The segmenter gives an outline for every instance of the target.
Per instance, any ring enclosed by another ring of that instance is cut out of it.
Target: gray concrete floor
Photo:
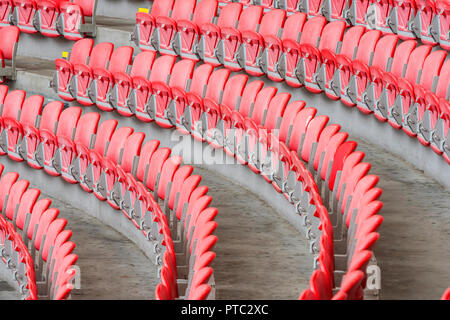
[[[301,291],[307,288],[312,271],[312,256],[308,250],[306,241],[302,235],[273,209],[254,194],[234,183],[227,178],[213,173],[208,170],[196,167],[193,172],[202,176],[202,184],[209,187],[209,193],[213,199],[213,206],[217,207],[219,212],[216,218],[218,225],[216,233],[219,240],[215,248],[216,256],[214,271],[217,290],[217,299],[297,299]]]
[[[365,161],[372,163],[371,173],[380,176],[379,186],[384,190],[381,200],[385,203],[381,212],[384,221],[379,231],[381,237],[375,248],[375,252],[382,274],[382,282],[381,299],[439,299],[443,293],[450,285],[450,194],[439,184],[405,161],[357,138],[359,149],[366,153]]]

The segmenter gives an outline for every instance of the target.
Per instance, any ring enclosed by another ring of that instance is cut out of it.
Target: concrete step
[[[21,33],[18,49],[18,56],[53,60],[57,58],[60,58],[63,51],[70,51],[74,43],[74,42],[61,37],[53,38],[46,37],[40,34],[31,34]],[[134,18],[132,19],[124,19],[99,16],[97,22],[97,36],[95,39],[95,43],[106,42],[111,42],[115,44],[115,46],[132,46],[136,49],[138,48],[130,40],[130,35],[134,28],[135,22]]]

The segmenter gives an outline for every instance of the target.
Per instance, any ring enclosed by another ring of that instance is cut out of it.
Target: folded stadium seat
[[[140,10],[136,14],[136,26],[131,36],[131,40],[142,50],[156,50],[156,48],[152,47],[151,40],[151,36],[153,32],[156,27],[155,18],[159,16],[169,16],[171,10],[172,10],[175,0],[154,0],[151,9],[151,13],[148,13],[148,10]]]
[[[183,58],[191,59],[195,61],[199,60],[196,52],[200,34],[200,27],[206,23],[212,23],[217,12],[218,5],[217,0],[201,0],[196,7],[191,21],[185,19],[177,20],[177,32],[172,47],[177,55],[181,56]]]
[[[33,21],[33,25],[37,31],[38,31],[43,35],[49,37],[57,37],[60,35],[57,29],[57,21],[60,13],[60,9],[59,5],[62,0],[36,0],[36,10]]]
[[[92,68],[92,80],[88,89],[88,95],[91,101],[95,103],[99,109],[106,111],[112,111],[113,109],[107,100],[110,91],[114,83],[114,73],[119,72],[126,72],[131,64],[134,49],[129,46],[123,46],[114,50],[109,61],[107,68],[104,67]]]
[[[42,247],[39,252],[39,256],[38,260],[40,265],[38,269],[42,273],[46,273],[43,269],[44,261],[47,266],[49,266],[48,259],[50,256],[50,250],[51,250],[55,240],[59,233],[63,231],[67,224],[67,220],[62,218],[57,218],[50,224],[45,232],[45,240],[43,239]]]
[[[405,75],[407,63],[412,52],[417,47],[417,42],[414,40],[406,40],[398,45],[395,51],[389,67],[389,62],[386,70],[373,65],[370,68],[370,83],[364,95],[363,101],[369,108],[373,108],[375,117],[380,121],[387,121],[388,115],[388,106],[394,102],[392,101],[388,102],[387,87],[389,85],[385,85],[385,73],[387,78],[392,77],[391,74],[395,77],[402,77]]]
[[[179,131],[184,134],[190,134],[192,127],[193,122],[190,107],[191,104],[198,103],[202,105],[202,100],[206,93],[207,88],[207,84],[211,75],[213,71],[213,66],[209,64],[203,64],[196,68],[195,68],[190,86],[188,91],[183,96],[181,92],[172,93],[174,94],[174,101],[177,95],[176,103],[177,115],[177,120],[179,116],[181,121],[178,121],[176,126]]]
[[[444,293],[441,298],[441,300],[450,300],[450,286]]]
[[[45,128],[40,127],[40,142],[35,155],[35,159],[38,164],[43,167],[46,173],[58,177],[59,173],[54,167],[55,162],[54,157],[58,144],[58,136],[63,136],[73,140],[75,133],[76,127],[82,111],[81,107],[69,107],[61,112],[59,119],[57,123],[57,128]]]
[[[6,26],[10,26],[10,17],[12,14],[14,9],[14,5],[12,0],[1,0],[0,3],[0,27]]]
[[[450,16],[450,2],[447,0],[436,0],[435,5],[435,15],[430,26],[430,33],[437,44],[438,42],[443,49],[450,50],[450,41],[449,34],[448,30],[450,29],[449,14]]]
[[[434,18],[436,9],[435,6],[435,1],[431,0],[415,0],[417,10],[416,15],[410,26],[410,30],[414,32],[418,39],[419,37],[423,43],[431,45],[435,45],[437,44],[435,40],[432,36],[430,31],[430,27]]]
[[[413,107],[408,113],[406,117],[408,122],[414,122],[415,113],[417,113],[417,137],[423,145],[427,146],[431,140],[432,136],[432,131],[436,123],[438,114],[441,112],[437,110],[437,114],[432,118],[430,112],[427,112],[428,102],[427,104],[426,95],[428,91],[435,92],[439,81],[441,70],[447,55],[447,51],[441,50],[437,50],[430,54],[425,61],[419,84],[414,86],[414,93],[415,101]],[[448,72],[444,75],[448,88]],[[411,129],[414,129],[414,124]]]
[[[167,85],[176,59],[175,57],[166,55],[167,56],[161,56],[155,60],[151,69],[149,81],[142,77],[135,77],[133,80],[133,90],[130,97],[128,106],[135,114],[138,119],[145,122],[149,122],[154,121],[155,113],[152,113],[150,109],[151,103],[156,106],[154,99],[157,98],[153,96],[158,93],[158,87],[157,83],[162,83]],[[154,90],[152,84],[156,84]]]
[[[20,116],[21,109],[26,96],[26,92],[22,90],[16,90],[7,92],[7,86],[1,86],[6,89],[4,89],[5,94],[4,96],[4,100],[0,106],[1,117],[4,118],[9,118],[14,120],[18,120]],[[4,135],[5,127],[1,118],[0,122],[1,135]],[[6,154],[6,152],[3,152],[2,155]]]
[[[441,69],[435,94],[431,91],[425,92],[425,99],[427,106],[427,112],[430,112],[431,123],[431,127],[433,130],[430,143],[431,148],[438,154],[442,154],[443,148],[443,143],[446,137],[449,124],[446,120],[450,117],[448,106],[448,100],[450,96],[450,91],[448,88],[448,82],[450,70],[450,61],[448,58],[444,63]]]
[[[278,38],[279,35],[284,23],[287,11],[279,9],[274,9],[263,15],[258,31],[258,32],[251,30],[242,30],[242,58],[237,60],[239,63],[243,62],[240,66],[245,69],[247,73],[253,76],[262,76],[264,73],[260,65],[262,56],[266,43],[265,39],[268,37]]]
[[[373,60],[374,53],[376,45],[381,36],[381,31],[377,30],[370,30],[361,37],[355,59],[351,60],[344,56],[339,55],[337,56],[338,68],[333,78],[330,82],[332,82],[332,88],[334,88],[335,93],[340,96],[342,102],[349,107],[355,106],[355,102],[353,102],[353,97],[356,102],[357,88],[355,88],[356,81],[352,81],[352,73],[353,61],[358,61],[364,63],[362,64],[370,65]]]
[[[60,2],[60,14],[57,23],[57,31],[67,39],[72,40],[78,40],[87,36],[96,37],[96,16],[97,0],[73,0],[73,2],[66,1]]]
[[[375,19],[375,28],[383,32],[383,34],[387,34],[392,33],[392,31],[388,24],[388,18],[391,11],[393,7],[392,0],[371,0],[372,3],[369,8],[367,15],[370,23]],[[375,10],[375,12],[371,11],[371,8]]]
[[[295,119],[289,130],[289,134],[286,140],[286,144],[289,148],[291,150],[297,151],[298,154],[301,154],[302,144],[304,141],[304,135],[308,130],[311,121],[314,117],[317,111],[315,108],[308,107],[304,108],[297,114]]]
[[[17,153],[17,148],[22,139],[23,135],[22,125],[26,124],[35,126],[43,105],[44,100],[43,96],[35,95],[27,98],[23,103],[20,113],[20,118],[17,120],[13,118],[3,117],[2,122],[2,127],[5,128],[0,139],[0,146],[4,152],[7,152],[9,157],[15,161],[23,161],[22,157]]]
[[[39,197],[40,193],[40,189],[34,189],[29,188],[22,196],[22,201],[20,202],[13,222],[15,227],[21,230],[26,230],[25,225],[26,221],[29,220],[33,207],[37,201]]]
[[[173,183],[178,181],[173,180],[176,178],[179,179],[181,178],[184,181],[187,176],[186,175],[190,170],[190,168],[182,170],[181,177],[179,174],[177,177],[175,176],[177,172],[180,167],[182,160],[182,156],[172,156],[166,160],[162,167],[161,172],[157,180],[158,182],[154,192],[158,197],[160,199],[164,201],[164,206],[165,210],[168,210],[169,198],[172,191]],[[168,212],[165,212],[166,216]]]
[[[23,130],[23,138],[18,150],[19,153],[23,159],[27,161],[28,165],[35,169],[42,169],[42,165],[37,161],[35,157],[38,151],[38,147],[40,143],[40,130],[45,130],[49,132],[55,132],[63,107],[63,103],[59,101],[55,101],[48,103],[44,108],[40,120],[39,129],[32,123],[21,123]]]
[[[317,82],[320,88],[323,89],[328,97],[333,100],[337,100],[340,98],[339,91],[339,84],[335,84],[336,88],[333,90],[333,85],[336,81],[333,80],[334,76],[339,77],[337,56],[340,56],[339,61],[344,59],[350,61],[354,59],[359,45],[360,40],[366,29],[361,26],[354,26],[347,30],[343,38],[341,50],[340,50],[338,55],[327,49],[321,50],[322,60],[321,71],[317,77]]]
[[[66,299],[73,287],[71,283],[75,277],[76,273],[75,269],[71,267],[77,263],[78,257],[76,254],[70,254],[61,259],[61,261],[55,267],[54,275],[53,276],[52,287],[50,291],[50,295],[57,299]]]
[[[309,122],[308,127],[305,134],[304,133],[304,138],[301,138],[302,142],[301,143],[301,150],[299,150],[299,155],[303,161],[308,162],[312,153],[314,147],[313,146],[318,143],[321,136],[322,132],[325,128],[329,120],[329,117],[324,115],[319,115],[314,118]]]
[[[172,11],[170,16],[161,16],[155,17],[155,27],[151,36],[151,42],[153,46],[157,49],[157,51],[163,54],[176,55],[174,48],[172,47],[175,36],[177,32],[177,21],[182,20],[190,20],[196,6],[196,0],[189,0],[179,1],[175,1],[175,3]]]
[[[303,12],[307,14],[308,18],[308,19],[317,16],[321,15],[321,12],[320,12],[323,0],[299,0],[298,9]]]
[[[223,92],[220,105],[209,98],[207,104],[213,104],[213,109],[218,110],[220,117],[215,128],[208,128],[208,133],[206,136],[207,141],[214,147],[218,148],[223,146],[223,133],[230,129],[233,115],[238,109],[248,80],[248,76],[244,74],[238,74],[228,79]]]
[[[303,85],[298,78],[298,69],[301,58],[301,48],[307,45],[317,48],[319,45],[322,31],[327,21],[323,16],[318,16],[308,20],[303,27],[299,43],[296,42],[289,39],[283,41],[284,51],[284,60],[280,67],[283,70],[281,74],[285,73],[285,81],[291,86],[296,87],[300,87]]]
[[[89,163],[86,174],[88,185],[94,192],[94,194],[100,201],[105,201],[107,197],[105,195],[108,190],[104,190],[104,186],[106,186],[106,182],[102,181],[102,171],[104,164],[108,159],[114,163],[118,163],[121,151],[124,146],[127,139],[133,132],[133,128],[127,127],[120,127],[114,131],[109,142],[105,148],[105,154],[100,154],[94,150],[89,151]]]
[[[141,225],[140,216],[138,220],[134,214],[133,216],[133,210],[135,207],[135,202],[139,197],[139,193],[138,191],[139,185],[136,184],[136,180],[139,181],[143,181],[146,176],[149,169],[150,160],[153,154],[159,146],[159,140],[151,140],[143,144],[141,149],[138,161],[135,172],[129,173],[127,176],[127,190],[123,198],[124,198],[123,202],[121,206],[123,212],[127,217],[132,218],[136,226],[140,227]]]
[[[189,109],[191,114],[192,122],[192,130],[191,134],[197,139],[201,141],[205,141],[207,135],[216,127],[221,115],[219,106],[221,103],[223,97],[225,86],[230,75],[230,70],[226,69],[218,69],[213,72],[209,78],[205,96],[201,104],[194,100],[189,100],[191,101]]]
[[[155,59],[156,54],[154,52],[142,51],[134,58],[130,73],[120,71],[112,73],[113,79],[112,89],[110,91],[107,99],[112,107],[117,110],[120,115],[128,117],[133,115],[127,104],[131,92],[133,87],[133,79],[136,77],[141,77],[145,79],[149,78],[151,68]]]
[[[422,70],[420,76],[420,82],[418,78],[417,83],[401,79],[399,82],[402,91],[401,93],[402,97],[406,96],[411,99],[409,105],[402,101],[404,111],[405,107],[409,107],[404,114],[403,125],[403,131],[412,137],[421,132],[427,137],[419,136],[417,137],[422,144],[427,145],[430,138],[430,132],[425,132],[431,130],[428,123],[425,128],[422,123],[422,118],[426,109],[425,94],[425,90],[435,91],[440,70],[447,56],[447,51],[443,50],[438,50],[429,54],[424,61]]]
[[[393,6],[387,20],[387,22],[392,31],[399,36],[401,40],[415,39],[416,37],[414,33],[410,28],[410,26],[415,17],[416,13],[416,7],[415,0],[392,0]]]
[[[319,93],[322,91],[317,82],[318,77],[317,72],[326,72],[325,64],[321,70],[321,52],[324,50],[328,50],[336,54],[341,47],[346,25],[344,21],[335,21],[333,22],[327,23],[323,29],[319,47],[317,48],[313,46],[305,44],[300,47],[301,53],[301,58],[299,66],[297,70],[298,77],[302,80],[301,83],[304,84],[307,90],[314,93]]]
[[[402,72],[405,74],[401,77],[397,74],[384,73],[384,79],[385,97],[384,101],[387,103],[388,113],[388,121],[394,128],[399,129],[403,126],[404,116],[408,111],[413,99],[405,88],[411,87],[411,85],[417,82],[425,60],[431,51],[431,46],[426,45],[422,45],[415,48],[410,54],[408,62],[411,61]],[[409,83],[410,85],[404,85],[404,83]]]
[[[90,98],[88,94],[88,89],[93,78],[93,70],[97,68],[105,68],[109,61],[114,48],[113,44],[108,42],[104,42],[96,45],[92,50],[88,64],[82,63],[73,64],[73,72],[74,74],[71,79],[69,85],[69,90],[72,95],[80,104],[88,106],[94,103]]]
[[[195,61],[185,59],[175,63],[170,75],[170,80],[168,84],[164,82],[152,82],[152,90],[153,94],[150,99],[151,99],[147,112],[149,113],[151,118],[155,120],[158,125],[164,128],[171,128],[176,122],[176,108],[175,104],[170,102],[173,101],[172,88],[176,88],[175,91],[180,90],[184,93],[192,78],[195,65]],[[169,112],[168,108],[171,103],[171,111]],[[168,113],[172,113],[169,120]]]
[[[87,192],[92,192],[92,188],[93,182],[88,175],[88,167],[90,164],[90,153],[94,152],[102,157],[105,153],[106,149],[117,126],[118,121],[114,119],[112,119],[102,122],[98,128],[97,133],[95,137],[95,143],[92,149],[80,143],[76,144],[77,150],[77,157],[74,162],[73,168],[71,171],[73,178],[79,181],[81,187]]]
[[[73,101],[75,97],[72,94],[70,87],[70,81],[74,74],[74,65],[83,64],[87,64],[93,47],[94,41],[93,39],[80,39],[73,45],[69,60],[59,58],[55,60],[56,71],[54,75],[52,80],[50,81],[50,85],[59,96],[61,99],[68,101]]]
[[[353,0],[355,1],[347,2],[346,9],[344,9],[344,17],[349,21],[351,25],[356,26],[361,25],[366,27],[368,26],[368,22],[366,20],[366,15],[370,2],[371,1],[363,0]]]
[[[322,7],[321,14],[325,17],[326,17],[328,21],[332,21],[339,20],[346,21],[345,17],[344,16],[344,10],[347,3],[347,0],[323,0],[322,3]]]
[[[232,28],[236,27],[237,22],[242,11],[242,3],[228,3],[220,9],[219,16],[216,23],[203,23],[200,27],[200,38],[197,47],[197,54],[203,61],[211,64],[217,66],[221,64],[217,56],[222,28]]]
[[[122,200],[122,197],[125,193],[126,187],[127,173],[131,173],[134,160],[138,157],[145,137],[145,134],[141,132],[136,132],[128,136],[121,149],[119,149],[118,158],[117,162],[114,162],[114,159],[108,158],[103,159],[101,164],[102,170],[98,185],[98,191],[102,196],[102,198],[106,198],[108,203],[116,210],[120,209],[120,204]]]
[[[16,55],[20,32],[18,27],[14,26],[10,26],[6,27],[0,27],[0,39],[3,39],[0,43],[0,83],[6,82],[6,78],[13,80],[17,79],[16,78]]]
[[[281,37],[277,35],[273,36],[265,36],[265,46],[260,65],[262,70],[266,73],[271,80],[276,81],[283,81],[285,74],[285,70],[280,68],[281,59],[285,59],[286,47],[284,46],[284,42],[291,43],[299,43],[302,29],[307,17],[305,13],[296,12],[288,17],[285,21],[283,31]],[[289,46],[288,49],[293,46]]]
[[[275,130],[279,130],[281,126],[282,118],[284,114],[291,96],[289,93],[280,93],[275,96],[276,90],[272,87],[267,87],[268,90],[262,90],[258,96],[256,104],[260,101],[259,97],[263,97],[267,104],[264,101],[264,109],[257,108],[254,113],[255,117],[245,120],[245,126],[246,132],[243,132],[243,137],[236,136],[236,152],[236,157],[241,164],[246,164],[249,159],[252,158],[253,163],[260,161],[260,162],[264,162],[267,155],[263,154],[272,143],[270,134],[274,135],[278,138],[277,132],[272,132]],[[261,169],[250,164],[248,165],[252,170],[257,172]],[[256,135],[253,140],[247,136],[252,134]],[[259,150],[260,145],[256,146],[262,142],[263,144],[263,150]],[[259,112],[262,116],[257,116]]]
[[[263,8],[260,6],[253,6],[253,5],[244,9],[240,15],[238,24],[236,28],[234,27],[226,26],[221,28],[221,38],[216,51],[216,57],[221,64],[233,71],[238,71],[242,69],[241,65],[244,65],[244,56],[242,44],[242,31],[256,31],[261,20],[263,12]]]
[[[378,71],[384,72],[388,70],[389,65],[392,61],[397,44],[399,39],[397,35],[390,34],[381,38],[377,43],[371,60],[368,64],[357,59],[352,62],[352,73],[349,85],[348,96],[353,104],[354,102],[360,111],[366,114],[372,113],[374,110],[374,106],[369,103],[366,103],[366,98],[368,94],[374,96],[373,91],[371,94],[370,80],[371,68],[378,68]],[[368,98],[373,102],[373,99]]]
[[[278,8],[286,10],[288,15],[289,14],[294,13],[298,11],[298,4],[299,0],[275,0],[274,3],[276,3],[276,4]]]
[[[77,144],[89,147],[93,144],[101,114],[94,112],[89,112],[81,116],[76,126],[75,137],[74,135],[73,141],[70,136],[57,135],[58,144],[55,153],[53,166],[58,173],[60,173],[63,179],[70,183],[77,183],[78,181],[73,174],[74,164],[77,154]]]
[[[33,24],[34,15],[37,9],[36,2],[33,0],[13,0],[14,9],[10,19],[11,23],[19,28],[22,32],[27,33],[34,33],[38,32]]]

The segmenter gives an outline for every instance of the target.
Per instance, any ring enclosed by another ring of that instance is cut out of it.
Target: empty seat
[[[0,83],[5,82],[7,78],[11,79],[15,79],[16,75],[16,57],[17,49],[19,38],[20,29],[12,25],[7,27],[0,27],[0,39],[3,39],[0,42]]]
[[[59,5],[62,0],[36,0],[36,9],[34,27],[43,35],[47,37],[57,37],[60,35],[57,29],[57,22],[59,17],[60,11]]]
[[[60,2],[60,25],[58,32],[66,38],[70,40],[76,40],[83,38],[87,35],[94,36],[96,35],[96,14],[97,0],[73,0],[73,2],[66,1]]]
[[[14,8],[13,12],[11,16],[11,20],[12,24],[18,27],[22,32],[27,33],[35,33],[38,31],[33,24],[33,19],[37,9],[35,0],[13,0]]]
[[[81,39],[76,42],[73,46],[70,55],[69,60],[59,58],[55,60],[56,71],[50,85],[61,98],[67,101],[71,101],[75,99],[70,90],[69,89],[69,83],[71,79],[74,74],[74,65],[83,64],[87,64],[89,58],[93,47],[94,42],[93,39]]]

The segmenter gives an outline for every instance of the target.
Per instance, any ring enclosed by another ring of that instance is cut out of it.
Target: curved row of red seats
[[[133,37],[142,50],[158,51],[163,54],[176,55],[196,61],[201,60],[216,65],[222,65],[234,71],[245,69],[247,73],[257,76],[266,75],[274,81],[285,81],[294,88],[304,86],[310,91],[316,93],[325,92],[328,97],[334,100],[339,99],[350,108],[356,106],[365,114],[374,114],[378,120],[389,123],[396,129],[401,129],[411,137],[416,137],[424,145],[429,146],[450,163],[449,129],[450,125],[449,83],[450,61],[445,50],[433,50],[430,45],[418,45],[414,39],[399,43],[399,36],[391,34],[383,36],[380,30],[369,30],[362,26],[347,27],[343,21],[327,22],[325,18],[320,16],[307,19],[306,13],[295,13],[286,18],[286,11],[279,9],[264,14],[261,6],[250,6],[244,9],[240,3],[232,3],[222,7],[218,20],[213,24],[214,11],[210,5],[215,0],[204,0],[196,8],[210,8],[209,14],[203,10],[202,20],[197,23],[190,21],[188,26],[182,18],[153,15],[139,12],[136,16],[137,24]],[[175,2],[176,7],[181,2]]]
[[[73,289],[72,282],[76,274],[76,270],[72,268],[79,257],[73,253],[76,244],[69,240],[72,235],[72,231],[65,229],[68,220],[58,218],[59,210],[51,207],[51,199],[39,199],[40,189],[29,188],[29,180],[19,180],[19,174],[15,172],[3,173],[4,166],[0,164],[0,206],[4,209],[0,217],[0,243],[2,248],[1,253],[2,259],[12,271],[14,279],[18,282],[21,292],[27,300],[37,300],[38,298],[62,300],[67,298]],[[39,293],[36,285],[39,284]],[[19,265],[25,266],[21,269]]]
[[[83,38],[87,35],[95,35],[95,16],[97,0],[75,0],[71,1],[57,0],[4,0],[0,2],[0,26],[16,25],[23,33],[35,33],[39,32],[43,35],[49,37],[56,37],[63,36],[67,39],[72,40],[76,40]]]
[[[192,174],[193,168],[189,166],[180,166],[181,160],[179,156],[170,156],[171,150],[167,148],[159,148],[159,140],[150,140],[144,143],[145,134],[128,127],[117,128],[118,120],[108,120],[100,123],[100,114],[92,112],[81,115],[81,108],[75,107],[63,108],[63,103],[59,101],[50,102],[43,108],[43,96],[31,96],[25,99],[25,92],[20,90],[8,91],[7,86],[2,86],[0,98],[2,105],[2,136],[5,136],[0,144],[4,154],[16,161],[25,161],[34,169],[43,169],[52,176],[60,176],[69,183],[78,183],[86,192],[93,192],[99,200],[108,201],[111,207],[122,211],[154,246],[156,254],[155,263],[160,266],[161,285],[157,288],[157,298],[173,299],[182,296],[184,292],[178,292],[177,277],[177,263],[195,266],[186,277],[188,281],[185,298],[206,298],[212,289],[208,283],[213,271],[210,266],[215,255],[212,249],[217,239],[213,234],[217,224],[214,220],[218,210],[209,206],[213,198],[207,195],[208,187],[199,186],[202,177]],[[183,253],[187,261],[176,261],[176,253]],[[181,234],[173,233],[181,223]],[[155,198],[164,203],[163,210]],[[174,228],[169,228],[169,222]]]
[[[450,12],[450,2],[446,0],[335,0],[243,0],[236,1],[219,0],[221,6],[234,2],[239,2],[245,6],[254,5],[261,5],[265,11],[276,9],[286,10],[288,14],[298,12],[304,12],[310,17],[322,15],[329,21],[339,20],[355,26],[360,25],[379,30],[385,33],[394,33],[404,40],[411,39],[421,39],[423,43],[434,45],[440,44],[441,48],[450,49],[450,41],[448,33],[449,27],[448,17]]]
[[[315,108],[306,108],[303,101],[290,102],[290,93],[278,93],[275,87],[263,87],[263,81],[248,82],[248,76],[240,74],[231,77],[228,69],[214,69],[210,64],[197,65],[191,60],[175,61],[175,57],[166,55],[157,58],[153,52],[141,52],[135,57],[129,74],[122,70],[101,79],[93,77],[87,72],[81,76],[75,70],[82,70],[86,65],[78,61],[87,61],[88,52],[92,49],[91,58],[100,56],[98,52],[113,44],[100,43],[93,48],[85,39],[75,43],[69,60],[55,60],[57,69],[52,85],[62,98],[69,100],[77,99],[81,103],[89,105],[96,104],[101,110],[110,111],[115,109],[123,116],[134,116],[145,122],[155,121],[159,125],[166,128],[175,127],[185,134],[190,134],[198,140],[207,141],[215,147],[219,147],[242,163],[248,165],[255,173],[259,173],[279,191],[284,193],[289,200],[298,206],[303,184],[297,183],[298,179],[288,181],[290,171],[296,172],[295,177],[301,176],[292,164],[298,159],[308,162],[316,174],[314,178],[321,183],[323,193],[332,193],[334,188],[336,198],[343,198],[341,211],[348,219],[339,226],[348,228],[359,214],[349,214],[346,205],[349,194],[353,196],[351,210],[362,210],[368,203],[375,202],[366,210],[375,216],[382,204],[376,200],[382,192],[375,186],[379,178],[368,174],[370,164],[361,163],[364,153],[355,152],[356,142],[346,141],[348,134],[341,132],[338,125],[326,125],[329,119],[325,116],[316,116]],[[349,255],[349,261],[353,258],[361,259],[360,269],[364,272],[370,250],[378,236],[375,231],[382,219],[377,215],[370,223],[369,233],[363,233],[363,240],[369,234],[371,240],[366,242],[361,250],[356,250],[357,255]],[[108,97],[105,103],[98,103],[97,92],[100,82],[106,78],[108,86],[104,86],[102,97]],[[345,168],[345,177],[339,180],[334,177]],[[320,248],[320,234],[316,233],[316,248]],[[334,283],[333,274],[328,274],[329,283]],[[360,281],[354,285],[361,288],[365,285]],[[125,52],[122,46],[113,52]],[[338,215],[334,215],[334,221],[338,223]],[[354,225],[352,234],[358,233]],[[349,296],[354,299],[357,294],[353,293]],[[344,193],[342,185],[348,185]],[[337,213],[338,200],[334,204]],[[273,166],[267,174],[266,169]]]

